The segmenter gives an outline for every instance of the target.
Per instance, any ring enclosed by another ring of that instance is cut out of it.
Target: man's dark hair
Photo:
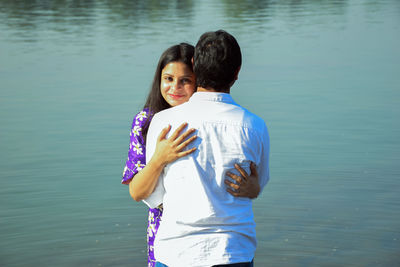
[[[207,32],[202,35],[195,47],[194,60],[194,64],[193,68],[196,79],[197,86],[205,88],[211,88],[219,92],[229,92],[230,88],[234,82],[238,71],[242,62],[242,57],[240,48],[235,38],[224,30],[219,30],[215,32]]]

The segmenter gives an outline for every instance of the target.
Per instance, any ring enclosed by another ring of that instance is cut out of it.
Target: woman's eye
[[[187,83],[191,83],[191,80],[187,78],[183,79],[182,78],[182,83],[187,84]]]
[[[169,82],[173,81],[173,78],[169,76],[167,76],[163,78],[165,79],[165,80]]]

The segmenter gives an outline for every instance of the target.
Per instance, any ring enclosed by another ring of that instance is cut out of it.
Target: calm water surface
[[[242,48],[244,60],[239,79],[232,90],[233,97],[244,106],[263,117],[269,127],[271,138],[271,180],[264,192],[254,203],[259,243],[255,260],[257,266],[400,266],[400,179],[400,123],[400,2],[396,0],[278,1],[125,1],[108,0],[92,1],[0,0],[0,266],[146,266],[146,207],[130,199],[127,187],[119,183],[127,154],[130,125],[133,116],[142,106],[159,56],[164,49],[173,44],[184,41],[194,44],[203,32],[223,28],[236,36]]]

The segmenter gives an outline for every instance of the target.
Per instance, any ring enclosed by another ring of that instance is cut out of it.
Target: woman
[[[148,197],[153,191],[160,175],[165,165],[192,153],[196,148],[184,150],[188,144],[195,140],[196,136],[191,136],[195,129],[183,130],[188,125],[182,124],[168,139],[166,136],[170,130],[170,126],[163,129],[158,138],[155,153],[148,162],[145,157],[145,145],[147,132],[152,116],[158,112],[171,107],[179,105],[189,100],[196,88],[194,75],[192,69],[192,58],[194,54],[194,47],[184,42],[167,49],[161,56],[157,66],[151,89],[143,109],[134,117],[130,137],[130,147],[123,175],[122,184],[129,184],[129,190],[131,195],[136,201],[140,201]],[[250,176],[239,166],[235,166],[242,176],[238,176],[230,173],[226,174],[235,181],[235,183],[227,179],[225,182],[228,192],[235,196],[254,198],[258,196],[259,186],[254,164],[252,164],[252,172]],[[148,266],[155,266],[153,245],[162,214],[162,205],[154,209],[149,209],[147,236],[148,248]]]

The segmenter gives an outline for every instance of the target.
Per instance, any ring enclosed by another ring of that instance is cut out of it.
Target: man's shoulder
[[[243,113],[243,118],[242,116],[243,122],[247,127],[252,128],[261,129],[266,128],[266,124],[263,118],[244,107],[239,105],[238,106],[241,110]]]
[[[180,114],[180,111],[186,107],[187,102],[177,106],[173,107],[163,110],[159,112],[154,115],[153,119],[159,119],[169,117],[170,120],[172,118],[168,116],[172,116],[172,114]]]

